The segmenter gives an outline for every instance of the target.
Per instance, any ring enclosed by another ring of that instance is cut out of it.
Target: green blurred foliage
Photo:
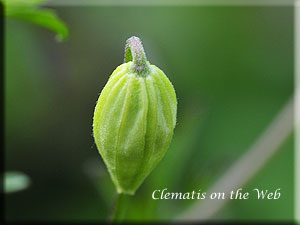
[[[195,190],[207,190],[251,145],[265,129],[284,104],[293,94],[293,7],[197,7],[58,7],[54,9],[68,25],[72,34],[67,41],[59,45],[49,37],[46,30],[14,20],[6,20],[5,47],[5,163],[7,169],[23,171],[32,178],[33,184],[29,189],[6,197],[6,217],[8,221],[92,221],[105,220],[111,212],[115,193],[114,187],[92,139],[92,119],[95,103],[110,74],[122,61],[125,40],[134,34],[142,39],[148,60],[162,69],[174,84],[178,99],[178,121],[173,141],[166,155],[130,201],[127,211],[127,219],[148,221],[170,219],[197,202],[189,200],[151,200],[153,190],[166,188],[170,191],[183,192]],[[258,187],[269,189],[282,188],[282,198],[276,201],[264,200],[231,201],[216,218],[223,219],[274,219],[289,220],[293,218],[293,166],[294,138],[292,135],[281,148],[279,152],[244,189],[249,190]]]
[[[3,176],[4,184],[4,193],[11,193],[21,191],[29,187],[30,183],[30,178],[25,174],[20,172],[10,171],[6,171]]]
[[[58,19],[56,15],[52,10],[40,8],[39,5],[45,3],[45,0],[1,0],[4,4],[5,16],[8,18],[13,18],[23,20],[46,28],[56,33],[56,40],[61,41],[68,37],[68,29],[64,23],[59,19]]]

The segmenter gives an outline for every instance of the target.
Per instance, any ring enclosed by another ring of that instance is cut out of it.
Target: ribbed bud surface
[[[164,73],[157,67],[149,64],[150,71],[147,76],[140,76],[131,70],[132,62],[128,62],[121,65],[113,72],[106,85],[100,95],[95,109],[93,127],[94,138],[98,149],[108,169],[112,179],[119,193],[134,194],[137,189],[165,154],[171,141],[176,122],[177,102],[175,92],[171,83]]]

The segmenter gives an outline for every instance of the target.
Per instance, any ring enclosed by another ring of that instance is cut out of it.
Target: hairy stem
[[[133,36],[126,41],[125,49],[124,62],[126,63],[130,61],[133,61],[133,70],[139,75],[146,76],[149,71],[149,67],[141,40],[137,37]]]

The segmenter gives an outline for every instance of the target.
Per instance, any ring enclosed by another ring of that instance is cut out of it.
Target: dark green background
[[[61,44],[55,41],[51,32],[22,21],[7,19],[5,26],[5,160],[6,170],[24,171],[32,180],[32,185],[26,190],[6,196],[6,220],[14,221],[96,221],[105,219],[111,210],[115,191],[92,138],[92,120],[94,107],[99,94],[113,70],[122,63],[125,40],[134,34],[141,38],[149,61],[162,69],[175,86],[178,100],[178,122],[172,143],[165,157],[136,193],[127,209],[127,219],[154,220],[171,219],[196,202],[189,200],[151,200],[153,190],[166,188],[170,191],[183,192],[208,188],[249,148],[293,94],[293,7],[103,7],[95,6],[90,7],[61,7],[53,8],[70,29],[70,38]],[[280,150],[255,178],[243,188],[249,192],[254,188],[276,189],[281,188],[282,197],[278,200],[232,200],[215,218],[219,219],[272,220],[291,220],[293,216],[293,160],[294,138],[291,134]]]

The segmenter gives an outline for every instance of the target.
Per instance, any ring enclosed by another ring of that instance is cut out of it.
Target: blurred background
[[[293,94],[293,7],[287,7],[123,7],[96,6],[76,7],[60,6],[52,8],[69,29],[69,37],[64,42],[57,42],[51,31],[20,20],[10,19],[5,20],[5,170],[10,171],[19,171],[30,177],[30,185],[23,191],[5,194],[5,217],[7,221],[104,221],[111,212],[114,200],[115,190],[92,138],[92,121],[94,108],[99,94],[114,69],[123,62],[125,40],[134,34],[141,38],[149,61],[162,69],[174,84],[178,100],[178,121],[172,143],[166,155],[133,197],[127,209],[126,219],[138,221],[170,220],[198,202],[190,200],[151,200],[153,190],[166,188],[174,192],[190,192],[194,190],[206,190],[237,160],[241,157],[259,136]],[[293,220],[294,177],[293,168],[294,139],[292,133],[285,141],[278,152],[243,189],[250,192],[254,188],[273,190],[281,188],[281,198],[277,200],[232,200],[213,218],[224,220]]]

